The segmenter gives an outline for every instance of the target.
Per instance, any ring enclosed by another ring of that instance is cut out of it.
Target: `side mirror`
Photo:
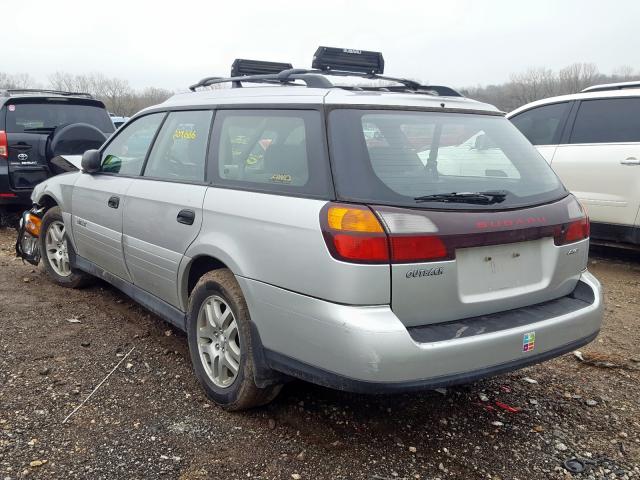
[[[100,170],[101,164],[101,153],[97,150],[94,149],[85,151],[82,157],[81,165],[83,172],[88,173],[94,173]]]

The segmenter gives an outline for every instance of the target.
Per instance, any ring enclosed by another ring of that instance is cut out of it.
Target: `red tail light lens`
[[[449,257],[447,248],[443,241],[437,236],[391,236],[391,243],[392,261],[397,262],[410,262],[429,261],[445,259]]]
[[[7,136],[5,131],[0,131],[0,157],[8,158],[8,145]]]
[[[555,245],[563,245],[576,242],[588,238],[590,234],[590,225],[588,217],[586,216],[576,221],[573,221],[560,230],[560,231],[555,237]]]
[[[344,234],[338,234],[333,237],[334,245],[337,252],[344,260],[361,261],[369,263],[385,263],[389,262],[388,245],[385,237],[359,236]]]

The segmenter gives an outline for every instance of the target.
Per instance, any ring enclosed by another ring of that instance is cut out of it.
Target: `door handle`
[[[191,225],[194,223],[195,217],[195,212],[192,210],[187,209],[183,209],[178,213],[177,218],[177,222],[183,224],[187,225]]]
[[[629,157],[624,160],[622,160],[619,162],[623,165],[627,165],[631,166],[636,165],[640,165],[640,160],[639,160],[635,157]]]
[[[119,206],[120,198],[117,196],[113,196],[109,198],[108,202],[108,206],[111,208],[117,209]]]

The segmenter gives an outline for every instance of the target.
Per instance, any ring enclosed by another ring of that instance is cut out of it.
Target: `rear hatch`
[[[566,191],[548,165],[522,135],[502,116],[458,112],[336,109],[328,117],[337,196],[341,201],[367,204],[383,226],[386,235],[391,279],[391,307],[407,327],[474,317],[540,303],[569,294],[575,287],[581,273],[586,267],[588,248],[588,222],[579,204]]]
[[[9,187],[13,190],[18,191],[31,189],[51,174],[47,149],[49,140],[58,127],[77,123],[87,123],[96,127],[109,136],[114,129],[103,103],[96,100],[64,97],[31,98],[27,97],[16,97],[9,100],[5,106],[5,126],[8,148]]]

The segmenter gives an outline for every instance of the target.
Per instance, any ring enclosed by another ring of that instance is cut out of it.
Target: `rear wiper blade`
[[[440,194],[426,195],[413,198],[417,203],[426,202],[462,203],[479,204],[488,204],[501,203],[507,197],[507,192],[503,191],[488,191],[484,192],[455,192]]]

